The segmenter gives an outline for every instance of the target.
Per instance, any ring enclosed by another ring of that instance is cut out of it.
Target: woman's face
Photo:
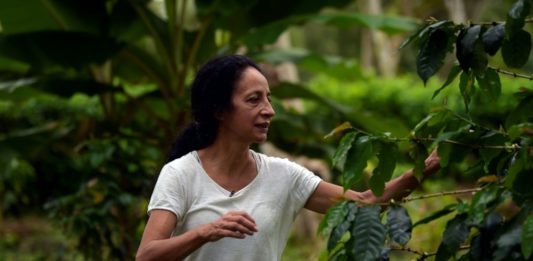
[[[275,113],[271,105],[270,98],[270,91],[268,83],[266,79],[259,71],[252,67],[248,67],[242,73],[241,77],[237,83],[233,92],[232,99],[232,106],[220,116],[220,122],[219,137],[223,136],[232,139],[246,143],[260,143],[266,141],[268,129],[271,120]]]

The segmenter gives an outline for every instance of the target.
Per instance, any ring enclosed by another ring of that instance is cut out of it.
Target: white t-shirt
[[[257,164],[258,174],[252,182],[242,189],[236,192],[230,197],[231,192],[224,189],[208,176],[201,165],[197,152],[194,151],[165,165],[162,169],[152,195],[148,208],[148,213],[154,209],[163,209],[173,212],[177,217],[177,224],[172,234],[174,236],[199,226],[216,220],[229,211],[246,211],[256,222],[259,231],[243,239],[229,238],[223,238],[215,242],[210,242],[204,245],[191,254],[186,260],[279,260],[286,244],[290,227],[297,213],[302,209],[309,197],[320,183],[321,179],[305,168],[286,159],[271,157],[251,151]]]

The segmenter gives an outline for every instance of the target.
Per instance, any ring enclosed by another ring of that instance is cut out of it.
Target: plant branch
[[[516,78],[525,78],[523,79],[533,80],[533,76],[521,74],[516,73],[503,70],[499,68],[495,67],[489,66],[489,68],[493,69],[497,72],[503,74],[512,76]]]
[[[401,200],[402,203],[404,203],[417,200],[425,199],[435,197],[439,197],[449,195],[465,194],[468,193],[477,192],[483,190],[483,188],[474,188],[472,189],[468,189],[452,191],[441,192],[429,194],[413,197],[408,197]]]
[[[391,250],[396,251],[402,251],[411,253],[415,254],[420,256],[419,257],[417,260],[424,260],[429,257],[434,256],[438,253],[436,252],[427,252],[418,250],[405,246],[397,247],[399,246],[391,246]],[[462,245],[464,246],[460,246],[458,250],[466,250],[471,248],[471,246],[469,245]]]
[[[518,144],[506,145],[489,145],[471,144],[465,143],[458,141],[446,139],[442,140],[441,141],[441,142],[446,143],[459,145],[473,148],[478,149],[504,149],[517,150],[521,148],[522,147]],[[411,139],[418,141],[435,141],[439,139],[437,138],[433,138],[425,137],[419,138],[421,137],[414,137]]]

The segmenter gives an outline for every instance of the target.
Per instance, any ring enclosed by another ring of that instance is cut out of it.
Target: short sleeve
[[[321,182],[321,178],[310,171],[304,167],[292,162],[290,167],[293,180],[294,190],[294,197],[296,201],[296,205],[297,209],[302,209],[309,198],[316,189],[320,182]]]
[[[186,185],[179,181],[179,172],[169,165],[165,165],[162,169],[159,176],[152,194],[147,210],[148,214],[155,209],[161,209],[173,212],[179,221],[183,217],[185,210],[185,199],[184,186]]]

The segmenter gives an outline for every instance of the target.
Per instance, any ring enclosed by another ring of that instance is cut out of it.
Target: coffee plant
[[[362,181],[368,160],[375,157],[379,160],[368,183],[374,195],[383,195],[385,183],[391,179],[399,154],[397,145],[401,142],[411,143],[410,154],[414,161],[414,174],[421,182],[424,163],[429,148],[436,148],[440,157],[441,173],[445,176],[453,165],[467,164],[469,172],[475,173],[478,178],[477,187],[406,198],[375,205],[352,201],[341,201],[328,211],[319,227],[320,231],[330,233],[327,245],[329,260],[388,260],[390,251],[406,251],[416,254],[420,261],[430,257],[439,260],[531,260],[533,251],[533,124],[533,89],[522,87],[516,92],[517,105],[512,112],[498,120],[498,124],[486,124],[470,117],[469,111],[477,99],[493,101],[501,95],[500,75],[533,80],[533,77],[489,65],[489,58],[499,53],[507,67],[517,69],[527,65],[531,48],[531,36],[524,26],[533,21],[528,18],[533,0],[518,0],[511,7],[504,22],[457,24],[451,21],[439,21],[431,19],[405,41],[402,47],[414,43],[419,47],[416,62],[418,75],[425,83],[443,67],[446,56],[455,54],[458,63],[450,68],[446,82],[434,92],[433,98],[459,78],[459,89],[465,105],[465,112],[456,112],[444,107],[435,110],[415,126],[408,138],[399,138],[386,134],[371,134],[353,127],[348,122],[340,126],[332,132],[344,134],[333,158],[333,165],[341,171],[343,188],[347,190]],[[446,224],[438,249],[422,250],[406,247],[414,227],[442,218],[449,214],[456,215]],[[471,192],[473,198],[448,205],[413,224],[404,205],[416,200]],[[505,204],[512,204],[517,211],[510,215],[504,215],[499,209]]]

